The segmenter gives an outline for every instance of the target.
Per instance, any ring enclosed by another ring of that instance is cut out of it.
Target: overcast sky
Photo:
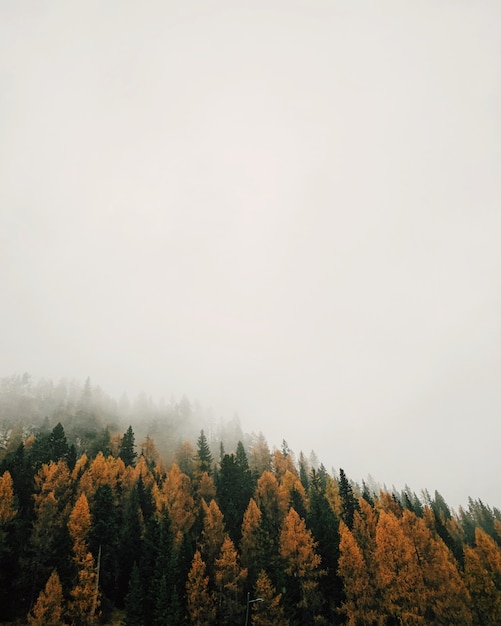
[[[501,3],[497,0],[342,1],[336,0],[86,1],[0,0],[0,376],[28,372],[37,377],[86,379],[114,394],[146,392],[155,398],[185,395],[229,419],[237,411],[245,431],[263,431],[271,445],[286,439],[293,450],[315,451],[329,469],[342,467],[356,481],[370,475],[389,486],[436,489],[455,507],[470,495],[501,507],[501,250]]]

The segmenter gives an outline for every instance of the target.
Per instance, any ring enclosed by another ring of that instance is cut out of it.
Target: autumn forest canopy
[[[244,433],[237,419],[218,421],[189,399],[156,403],[143,394],[134,401],[113,399],[87,379],[83,385],[63,380],[58,384],[24,375],[0,379],[0,623],[43,625],[122,624],[126,626],[231,625],[286,626],[322,624],[375,625],[412,624],[497,625],[501,624],[501,511],[475,498],[455,512],[438,492],[417,494],[409,488],[388,490],[371,483],[356,483],[340,468],[328,471],[314,453],[293,452],[284,439],[280,448],[271,448],[264,435]]]

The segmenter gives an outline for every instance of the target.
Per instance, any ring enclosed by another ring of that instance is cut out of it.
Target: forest
[[[501,624],[501,512],[474,498],[454,512],[438,492],[417,494],[409,488],[391,490],[351,480],[342,469],[329,472],[314,454],[293,453],[284,439],[281,448],[270,448],[263,434],[243,434],[236,419],[220,424],[186,399],[158,404],[143,396],[137,402],[115,401],[87,380],[83,385],[67,382],[34,381],[26,374],[0,380],[0,622],[36,626],[111,624],[130,626],[226,625],[287,626],[323,624],[374,625],[451,624],[493,626]]]

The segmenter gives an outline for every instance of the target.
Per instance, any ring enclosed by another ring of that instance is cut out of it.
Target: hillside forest
[[[274,626],[328,624],[368,625],[433,624],[493,626],[501,624],[501,512],[474,498],[454,512],[439,493],[392,490],[350,480],[342,469],[328,472],[313,453],[296,455],[283,440],[282,447],[270,449],[264,435],[243,434],[237,418],[217,425],[210,414],[186,400],[156,404],[143,395],[133,403],[124,398],[117,402],[87,380],[84,385],[68,382],[34,381],[27,374],[0,380],[0,622],[38,626],[112,624],[128,626],[235,625]]]

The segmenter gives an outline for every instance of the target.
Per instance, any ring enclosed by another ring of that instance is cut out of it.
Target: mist
[[[343,467],[349,477],[359,481],[369,475],[389,486],[436,489],[455,507],[471,496],[500,507],[499,474],[501,339],[500,183],[501,91],[500,3],[494,1],[438,3],[288,1],[246,2],[22,2],[3,0],[0,9],[0,278],[0,377],[27,372],[37,377],[91,380],[116,397],[144,392],[157,399],[185,396],[229,420],[237,412],[245,432],[263,432],[271,446],[286,440],[294,452],[314,450],[328,469]]]

